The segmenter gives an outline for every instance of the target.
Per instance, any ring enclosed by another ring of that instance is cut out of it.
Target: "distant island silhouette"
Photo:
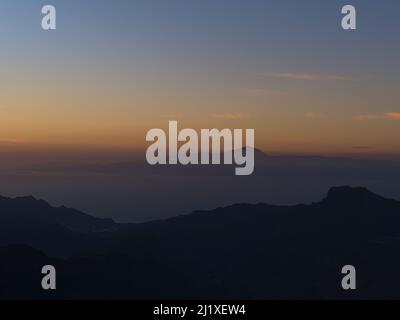
[[[100,157],[89,161],[58,161],[36,162],[15,168],[15,172],[9,172],[6,176],[0,194],[29,194],[33,191],[42,198],[61,205],[65,204],[102,217],[112,218],[120,222],[146,222],[163,219],[190,212],[196,209],[209,210],[239,202],[254,203],[262,202],[286,205],[311,202],[323,198],[330,187],[336,185],[360,185],[396,199],[400,199],[398,184],[400,177],[400,164],[399,160],[346,157],[286,154],[280,155],[254,148],[255,170],[251,177],[237,177],[231,174],[235,168],[231,165],[208,165],[204,166],[178,165],[151,166],[147,163],[143,154],[106,161]]]
[[[181,299],[385,299],[400,298],[400,259],[398,255],[400,247],[400,201],[387,199],[362,188],[344,186],[331,188],[323,200],[308,205],[280,206],[265,204],[238,204],[209,211],[199,211],[169,219],[137,224],[121,224],[109,219],[100,219],[66,207],[53,207],[44,201],[30,197],[8,198],[0,196],[0,299],[7,299]],[[57,290],[52,292],[43,291],[40,286],[42,265],[53,264],[57,270]],[[358,290],[345,292],[340,286],[342,265],[356,265]]]

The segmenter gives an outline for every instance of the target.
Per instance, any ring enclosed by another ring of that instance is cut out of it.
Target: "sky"
[[[131,150],[140,151],[146,148],[145,134],[150,128],[168,128],[168,120],[178,120],[179,128],[255,128],[257,147],[271,153],[321,154],[400,154],[400,60],[400,41],[400,2],[396,0],[345,1],[291,0],[270,1],[252,0],[168,0],[72,0],[68,1],[0,0],[0,38],[2,42],[0,53],[0,146],[2,152],[43,153],[95,152],[106,149],[111,154]],[[357,7],[357,31],[341,30],[341,7],[350,3]],[[57,8],[57,31],[41,30],[41,7],[50,3]]]

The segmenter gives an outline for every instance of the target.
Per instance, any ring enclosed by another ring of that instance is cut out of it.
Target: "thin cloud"
[[[320,113],[311,112],[307,112],[303,114],[306,119],[319,119],[327,117],[324,115],[326,114]]]
[[[25,143],[28,141],[21,139],[15,139],[11,138],[9,139],[0,139],[0,143],[3,144],[20,144]]]
[[[304,114],[304,117],[310,119],[311,119],[315,118],[315,114],[312,112],[308,112]]]
[[[359,150],[368,150],[372,148],[368,146],[367,146],[353,146],[352,149]]]
[[[285,79],[293,80],[314,81],[357,81],[353,77],[340,75],[323,74],[309,73],[255,73],[258,75],[271,77]]]
[[[299,94],[299,92],[298,91],[288,90],[276,90],[265,88],[248,88],[250,89],[246,89],[240,90],[235,92],[235,94],[243,96],[252,97],[282,97],[291,95],[295,94]]]
[[[222,114],[216,113],[212,113],[208,115],[210,116],[208,117],[216,119],[233,120],[239,120],[244,119],[249,117],[248,114],[236,113],[220,113]]]
[[[184,115],[180,113],[175,113],[177,114],[164,114],[160,115],[161,118],[168,119],[180,119],[184,117]]]
[[[357,119],[360,120],[400,120],[400,112],[386,112],[388,113],[380,114],[371,114],[361,115],[357,116]]]
[[[358,120],[369,120],[382,119],[385,117],[382,115],[370,114],[366,114],[364,115],[360,115],[355,118]]]
[[[389,112],[384,114],[385,118],[395,120],[400,120],[400,112]]]

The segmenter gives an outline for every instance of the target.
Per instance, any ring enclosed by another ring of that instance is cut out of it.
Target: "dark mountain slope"
[[[107,231],[116,229],[117,225],[110,219],[102,219],[91,216],[74,209],[70,209],[63,206],[56,208],[51,206],[46,202],[42,200],[38,200],[31,196],[26,197],[19,197],[12,199],[13,198],[0,197],[0,219],[15,220],[20,220],[21,222],[25,219],[33,219],[57,224],[73,231],[84,232]]]
[[[115,232],[76,233],[44,219],[35,222],[43,240],[52,243],[51,247],[36,244],[24,235],[30,228],[32,220],[18,220],[22,228],[12,227],[13,239],[22,238],[20,242],[59,256],[76,257],[58,260],[61,280],[57,293],[70,298],[209,298],[242,298],[246,299],[291,298],[351,299],[366,298],[400,298],[400,202],[383,198],[363,188],[338,187],[330,190],[326,198],[319,202],[308,205],[282,206],[240,204],[205,212],[199,212],[166,220],[142,224],[121,225]],[[357,268],[357,291],[344,291],[341,287],[341,268],[349,263]],[[18,255],[29,267],[32,257],[20,251]],[[8,226],[7,221],[3,220],[1,236]],[[7,256],[0,252],[0,261],[8,261]],[[9,277],[5,272],[1,277]]]
[[[17,244],[26,244],[44,251],[49,254],[57,256],[73,255],[78,253],[90,251],[93,247],[93,243],[94,239],[93,234],[99,232],[109,232],[118,230],[118,225],[110,219],[100,219],[83,213],[77,210],[64,207],[53,207],[43,200],[37,200],[32,197],[22,197],[12,198],[0,197],[0,245]]]

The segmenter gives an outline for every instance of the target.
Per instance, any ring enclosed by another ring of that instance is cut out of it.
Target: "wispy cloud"
[[[307,73],[254,73],[257,75],[278,78],[293,80],[314,81],[356,81],[356,79],[352,77],[348,76],[340,75],[325,74]]]
[[[304,112],[304,117],[307,119],[318,119],[327,117],[324,115],[326,114],[320,113],[310,112],[306,112],[305,114]]]
[[[368,150],[372,148],[368,146],[367,146],[352,146],[352,149],[357,150]]]
[[[28,141],[21,139],[7,138],[5,139],[0,139],[0,144],[20,144],[25,143]]]
[[[208,115],[210,116],[208,117],[217,119],[234,120],[239,120],[244,119],[249,117],[249,115],[248,114],[236,113],[212,113]]]
[[[235,90],[235,94],[243,96],[252,97],[282,97],[291,95],[295,94],[299,94],[299,92],[298,91],[290,90],[277,90],[265,88],[247,88],[249,89],[244,89],[236,91]]]
[[[356,117],[359,120],[374,120],[378,119],[385,120],[400,120],[400,112],[385,112],[387,113],[379,114],[370,114],[360,115]]]
[[[180,119],[184,117],[184,115],[180,113],[175,113],[171,114],[163,114],[159,116],[162,118],[171,120],[176,119]]]
[[[384,116],[389,119],[396,120],[400,120],[400,112],[388,112],[387,114],[386,112]]]
[[[359,115],[355,118],[358,120],[368,120],[383,119],[384,117],[383,115],[371,114],[365,114],[363,115]]]

